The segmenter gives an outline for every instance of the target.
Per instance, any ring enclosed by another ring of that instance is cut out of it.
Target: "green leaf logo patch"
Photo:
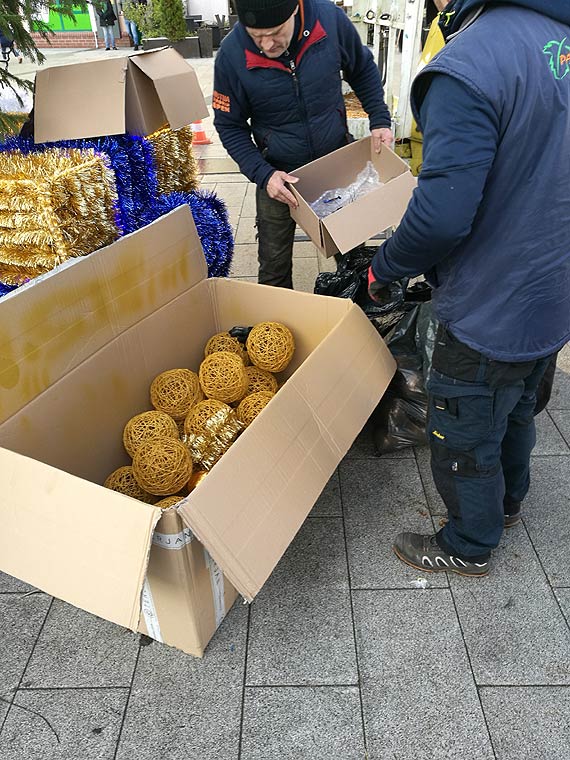
[[[565,37],[561,42],[553,41],[548,42],[543,49],[543,53],[549,58],[549,66],[556,80],[562,80],[566,75],[570,73],[570,45]]]

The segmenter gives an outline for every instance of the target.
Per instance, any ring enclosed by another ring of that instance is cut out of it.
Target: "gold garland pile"
[[[18,151],[0,152],[0,281],[10,285],[19,285],[29,279],[49,271],[70,257],[83,256],[114,241],[119,235],[115,222],[117,198],[114,175],[108,163],[108,158],[89,149],[62,149],[52,148],[41,153],[24,155]]]
[[[198,166],[193,153],[192,146],[193,133],[190,125],[175,131],[168,128],[159,130],[148,137],[153,147],[158,184],[160,193],[165,194],[178,191],[188,192],[197,189],[199,185],[198,172]]]
[[[272,373],[282,371],[290,362],[295,348],[294,339],[289,329],[281,323],[263,322],[253,326],[247,338],[247,354],[243,344],[226,332],[216,334],[207,342],[198,373],[186,368],[171,369],[160,373],[150,384],[150,398],[154,410],[142,412],[127,421],[123,433],[123,444],[132,461],[132,466],[121,467],[107,478],[104,485],[165,510],[174,506],[198,485],[245,428],[251,424],[278,391],[278,380]],[[253,362],[252,366],[245,366],[249,355]]]

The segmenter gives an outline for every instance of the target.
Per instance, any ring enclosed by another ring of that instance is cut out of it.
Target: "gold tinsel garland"
[[[159,192],[166,194],[178,191],[188,192],[197,189],[199,184],[198,175],[198,166],[192,151],[192,141],[193,133],[191,127],[187,126],[175,131],[168,128],[159,130],[148,137],[153,147]]]
[[[115,222],[115,212],[117,197],[114,175],[105,156],[96,153],[91,149],[59,149],[53,148],[37,154],[23,154],[17,151],[0,152],[0,281],[9,284],[20,284],[26,280],[44,273],[71,257],[82,256],[114,241],[119,235]]]

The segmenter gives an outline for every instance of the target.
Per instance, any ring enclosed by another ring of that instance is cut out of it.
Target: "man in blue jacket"
[[[449,522],[435,536],[401,533],[393,546],[398,557],[414,567],[434,572],[447,570],[470,576],[487,574],[491,552],[498,544],[504,527],[519,521],[522,502],[528,491],[530,453],[535,443],[534,410],[536,389],[550,357],[570,340],[570,11],[569,0],[453,0],[443,8],[439,21],[448,43],[415,80],[411,96],[413,112],[424,135],[423,167],[416,191],[396,234],[378,250],[369,273],[370,294],[381,299],[387,284],[396,279],[424,273],[434,288],[434,309],[440,323],[429,381],[428,430],[433,478],[448,510]]]
[[[224,40],[215,62],[213,106],[215,113],[214,123],[224,146],[243,174],[256,184],[259,273],[259,283],[292,288],[292,254],[295,226],[288,208],[296,206],[296,201],[286,184],[297,182],[291,171],[350,142],[341,85],[341,70],[369,115],[372,137],[376,150],[393,141],[390,114],[384,102],[380,75],[369,50],[363,46],[353,25],[344,12],[328,0],[235,0],[239,22]]]

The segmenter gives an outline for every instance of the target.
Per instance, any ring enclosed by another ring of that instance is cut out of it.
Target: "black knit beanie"
[[[239,20],[243,26],[260,29],[271,29],[281,25],[294,13],[295,9],[298,5],[298,0],[235,0],[235,4]]]

